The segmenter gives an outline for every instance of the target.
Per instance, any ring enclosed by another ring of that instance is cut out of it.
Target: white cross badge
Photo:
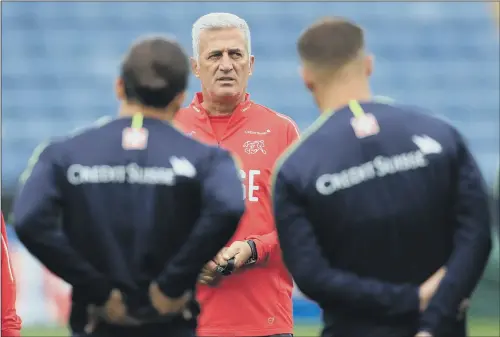
[[[379,133],[380,129],[379,125],[377,120],[373,114],[368,113],[361,116],[352,118],[351,120],[351,124],[357,138],[363,138],[375,135]]]
[[[123,149],[128,150],[143,150],[147,148],[148,138],[148,130],[144,128],[125,128],[122,133],[122,145]]]

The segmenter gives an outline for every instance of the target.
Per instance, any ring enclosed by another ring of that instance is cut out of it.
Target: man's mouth
[[[231,82],[235,81],[235,79],[231,77],[220,77],[216,80],[219,82]]]

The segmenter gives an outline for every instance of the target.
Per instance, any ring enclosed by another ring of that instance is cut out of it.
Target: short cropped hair
[[[244,34],[247,46],[247,51],[251,56],[251,39],[250,28],[245,20],[231,13],[210,13],[201,17],[193,24],[192,31],[192,40],[193,56],[197,61],[199,58],[199,41],[201,32],[205,30],[220,29],[237,28]]]
[[[124,83],[125,93],[127,100],[136,102],[148,107],[162,109],[167,107],[177,95],[186,90],[190,71],[189,60],[187,55],[179,44],[173,40],[161,37],[154,37],[150,38],[143,38],[133,44],[126,56],[122,64],[121,71],[121,77]]]
[[[362,28],[352,22],[342,18],[334,17],[320,20],[309,27],[303,32],[298,41],[297,46],[299,54],[302,60],[318,67],[332,69],[340,69],[358,56],[360,52],[364,49],[364,34]]]

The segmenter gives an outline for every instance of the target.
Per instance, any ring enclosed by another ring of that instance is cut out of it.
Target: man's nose
[[[233,63],[230,57],[225,53],[221,59],[219,66],[219,69],[224,72],[228,72],[232,70],[233,70]]]

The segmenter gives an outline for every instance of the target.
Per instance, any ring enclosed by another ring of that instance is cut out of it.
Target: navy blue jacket
[[[323,116],[307,131],[300,142],[282,160],[275,175],[273,202],[279,238],[285,262],[300,289],[324,309],[325,336],[358,337],[413,337],[417,331],[427,330],[436,336],[465,337],[465,321],[457,318],[457,310],[462,300],[470,295],[482,275],[491,248],[490,221],[487,195],[480,172],[461,135],[444,121],[408,108],[376,103],[360,104],[354,100],[349,106]],[[420,314],[418,286],[442,266],[446,266],[448,271],[427,309]]]
[[[155,119],[144,119],[142,125],[131,127],[131,118],[121,118],[102,122],[94,127],[65,139],[43,145],[36,150],[28,168],[21,178],[24,182],[14,206],[14,225],[19,238],[31,253],[51,271],[73,286],[72,328],[78,331],[86,324],[86,309],[89,304],[103,304],[112,288],[118,288],[124,293],[131,311],[149,306],[148,285],[155,279],[166,295],[174,298],[194,289],[199,271],[231,238],[244,211],[242,186],[233,160],[227,151],[205,145],[184,135],[169,124]]]

